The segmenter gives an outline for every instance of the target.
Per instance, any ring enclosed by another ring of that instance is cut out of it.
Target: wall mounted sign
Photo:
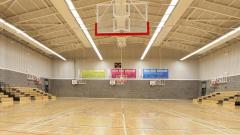
[[[124,69],[116,68],[111,70],[112,78],[117,78],[122,75],[127,77],[128,78],[136,78],[136,69]]]
[[[148,79],[168,79],[169,75],[168,69],[157,69],[154,68],[150,69],[143,69],[143,78]]]
[[[121,62],[115,62],[114,64],[114,68],[121,68]]]
[[[81,71],[82,77],[83,78],[105,78],[105,70],[83,70]]]

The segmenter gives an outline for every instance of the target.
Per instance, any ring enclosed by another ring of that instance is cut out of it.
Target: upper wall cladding
[[[209,80],[214,79],[218,77],[227,76],[233,76],[240,75],[240,46],[240,42],[238,42],[234,44],[231,44],[223,48],[221,48],[201,58],[200,61],[199,65],[200,71],[200,79],[203,80]]]
[[[186,80],[198,80],[199,78],[199,66],[198,61],[193,61],[195,60],[182,62],[180,61],[176,61],[176,59],[149,59],[142,61],[138,59],[124,59],[122,65],[123,68],[127,68],[136,69],[137,71],[137,79],[142,79],[141,73],[144,68],[160,68],[169,69],[169,79]],[[110,70],[114,67],[114,63],[119,61],[120,63],[121,59],[109,59],[102,61],[91,59],[84,59],[82,60],[76,60],[75,64],[74,65],[74,61],[68,60],[70,61],[64,62],[59,60],[55,60],[53,63],[53,78],[56,79],[73,79],[74,77],[81,78],[80,72],[83,70],[91,70],[95,69],[100,70],[105,70],[106,74],[106,78],[104,79],[108,79],[111,78],[111,74]],[[76,69],[76,72],[73,70]]]
[[[0,68],[18,72],[22,73],[31,74],[41,77],[50,78],[52,77],[52,59],[48,58],[48,57],[43,55],[16,41],[5,36],[1,35],[0,36]]]

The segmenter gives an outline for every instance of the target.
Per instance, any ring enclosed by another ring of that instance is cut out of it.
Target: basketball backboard
[[[150,33],[150,25],[148,21],[148,7],[147,2],[138,2],[130,0],[112,0],[111,2],[105,3],[97,4],[97,19],[95,25],[95,35],[98,36],[134,36],[149,35]]]

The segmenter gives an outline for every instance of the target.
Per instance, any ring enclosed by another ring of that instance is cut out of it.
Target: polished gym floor
[[[16,104],[12,106],[0,106],[0,135],[240,135],[240,109],[236,108],[226,108],[215,106],[205,106],[192,104],[190,100],[150,100],[106,99],[67,98],[58,98],[57,101],[45,102],[36,102],[24,104]]]

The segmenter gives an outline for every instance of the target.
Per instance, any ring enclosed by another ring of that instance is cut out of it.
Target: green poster
[[[83,70],[81,71],[82,77],[83,78],[105,78],[105,70]]]

